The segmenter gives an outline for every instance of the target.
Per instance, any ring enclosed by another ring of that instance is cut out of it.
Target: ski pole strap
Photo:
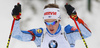
[[[28,30],[29,33],[31,33],[32,37],[31,41],[34,41],[35,39],[35,33],[34,35],[33,31]]]
[[[79,28],[77,23],[76,22],[75,18],[73,18],[73,19],[78,30],[84,43],[86,47],[87,48],[88,48],[88,47],[84,38],[82,34],[80,29]]]
[[[90,32],[92,31],[88,28],[87,24],[81,19],[79,17],[77,20],[79,23],[80,25],[80,23]]]

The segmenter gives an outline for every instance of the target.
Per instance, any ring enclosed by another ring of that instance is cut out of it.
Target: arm
[[[91,32],[87,26],[85,22],[84,24],[84,21],[78,17],[76,12],[75,8],[68,4],[66,4],[65,7],[67,11],[68,14],[72,20],[75,19],[76,20],[79,27],[84,38],[86,38],[90,36],[91,36]],[[76,28],[69,25],[70,26],[66,26],[65,29],[66,35],[71,46],[72,47],[76,46],[75,45],[75,41],[77,40],[82,38],[81,37],[78,31],[78,29],[76,29]]]
[[[86,38],[90,36],[91,36],[91,32],[87,25],[82,19],[78,18],[77,20],[77,24],[78,24],[80,31],[81,29],[81,33],[82,33],[84,38]]]
[[[41,41],[41,36],[43,32],[43,29],[41,28],[40,27],[38,31],[38,29],[34,29],[26,31],[24,31],[20,30],[20,21],[21,17],[20,19],[21,13],[21,5],[20,4],[16,5],[15,5],[12,11],[12,15],[15,20],[14,29],[13,27],[12,37],[22,41],[28,42],[26,41],[34,41],[38,47],[39,45],[40,47]]]
[[[38,48],[39,46],[40,48],[41,43],[41,39],[43,32],[43,28],[36,28],[38,29],[33,29],[26,31],[21,31],[26,34],[31,34],[32,36],[31,42],[32,41],[34,41]]]
[[[13,37],[19,40],[24,41],[28,41],[33,38],[32,37],[30,34],[23,34],[21,31],[19,26],[20,22],[19,20],[22,18],[20,18],[21,14],[21,4],[18,3],[18,5],[15,5],[12,11],[12,15],[15,20],[14,29],[13,27],[12,37]],[[27,35],[27,37],[23,37],[26,36]]]
[[[19,25],[20,23],[21,22],[16,20],[14,26],[13,30],[12,37],[22,41],[31,41],[32,37],[32,36],[33,35],[29,34],[22,33],[19,26],[21,25]]]
[[[20,26],[18,25],[20,25],[20,21],[15,21],[15,24],[13,30],[12,37],[22,41],[28,42],[26,41],[34,41],[37,46],[40,46],[41,42],[41,37],[43,33],[43,28],[33,29],[26,31],[24,31],[20,30]]]
[[[84,38],[85,38],[91,35],[91,31],[90,30],[84,21],[77,16],[77,13],[74,7],[73,8],[70,4],[66,4],[65,7],[67,11],[68,14],[73,21],[75,19],[78,25],[80,30],[81,30],[82,33]]]
[[[82,39],[78,31],[78,29],[72,26],[68,25],[69,26],[66,26],[64,30],[65,30],[66,33],[65,34],[71,47],[74,47],[75,45],[75,41],[80,39],[81,40]],[[91,32],[86,29],[82,24],[80,24],[77,22],[79,26],[79,27],[81,30],[81,32],[84,38],[86,38],[90,36],[91,36]]]

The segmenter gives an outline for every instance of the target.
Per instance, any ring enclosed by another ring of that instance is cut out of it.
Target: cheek
[[[56,30],[58,28],[59,24],[60,23],[57,23],[53,26]]]
[[[48,28],[48,25],[45,26]]]
[[[50,26],[46,25],[47,28]]]

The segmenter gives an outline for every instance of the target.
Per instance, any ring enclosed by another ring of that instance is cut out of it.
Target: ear
[[[59,24],[61,20],[58,20]]]

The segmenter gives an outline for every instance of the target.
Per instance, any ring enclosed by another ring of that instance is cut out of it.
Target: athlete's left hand
[[[71,18],[77,20],[78,18],[75,8],[70,5],[71,4],[66,3],[65,8],[67,12],[70,17]]]

